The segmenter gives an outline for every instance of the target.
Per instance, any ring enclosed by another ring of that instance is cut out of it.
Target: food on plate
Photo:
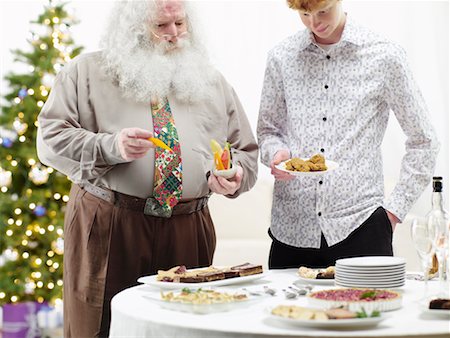
[[[347,309],[342,307],[336,308],[332,308],[324,310],[313,308],[302,307],[293,305],[289,306],[285,305],[280,305],[272,309],[271,313],[278,316],[295,319],[304,320],[341,320],[357,318],[376,317],[380,316],[380,313],[375,311],[369,317],[366,312],[362,312],[351,311]]]
[[[295,157],[287,161],[285,165],[286,170],[293,171],[305,172],[314,171],[324,171],[328,169],[325,163],[325,159],[323,155],[319,154],[314,154],[310,159],[306,160],[300,159],[302,158]]]
[[[450,299],[440,298],[437,299],[434,299],[430,301],[429,305],[429,309],[449,310],[450,310]]]
[[[189,270],[188,271],[184,265],[174,267],[168,270],[158,270],[158,274],[156,278],[157,281],[165,282],[188,283],[194,283],[209,282],[213,281],[259,274],[263,272],[262,265],[257,265],[249,263],[245,263],[243,264],[229,267],[219,268],[212,266],[205,268]]]
[[[226,142],[223,148],[223,150],[221,146],[216,140],[212,139],[210,142],[210,146],[214,157],[214,161],[215,169],[218,170],[227,170],[232,168],[232,156],[230,144]]]
[[[183,288],[180,292],[175,293],[173,292],[169,292],[165,293],[161,291],[161,298],[166,301],[173,302],[192,304],[215,304],[235,302],[246,300],[249,298],[246,294],[238,293],[234,293],[220,292],[215,290],[211,290],[199,289],[195,290],[187,288]]]
[[[348,306],[348,309],[352,311],[359,311],[363,310],[367,312],[380,311],[388,311],[400,308],[402,301],[402,297],[400,293],[394,291],[386,290],[361,289],[355,288],[343,288],[341,289],[331,289],[313,292],[308,295],[308,301],[312,306],[325,307],[329,308],[331,307]]]
[[[309,268],[302,266],[298,269],[298,273],[302,278],[313,279],[334,279],[335,273],[335,268],[334,266],[330,266],[325,269],[317,269]]]
[[[239,276],[246,276],[250,275],[259,274],[263,272],[263,269],[261,265],[257,265],[249,263],[245,263],[243,264],[231,267],[230,269],[232,272],[234,271],[239,273]]]

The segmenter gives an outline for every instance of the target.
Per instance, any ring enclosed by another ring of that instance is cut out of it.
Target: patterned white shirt
[[[343,240],[366,220],[380,205],[402,219],[428,184],[433,173],[439,146],[434,130],[429,120],[426,106],[409,68],[404,50],[396,44],[385,39],[347,18],[340,42],[327,51],[318,47],[311,32],[305,29],[283,41],[269,52],[263,87],[257,131],[262,163],[269,166],[276,152],[283,149],[289,150],[292,157],[308,157],[320,153],[339,164],[339,168],[319,177],[297,177],[291,181],[275,181],[272,210],[271,231],[274,237],[282,242],[292,246],[319,248],[322,231],[329,246],[333,245]],[[390,196],[385,200],[381,145],[388,121],[392,109],[407,138],[399,180]]]

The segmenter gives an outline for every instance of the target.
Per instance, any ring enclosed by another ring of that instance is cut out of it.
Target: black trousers
[[[269,269],[296,268],[303,266],[314,268],[321,268],[335,265],[337,259],[362,256],[393,256],[392,239],[393,234],[391,224],[383,207],[379,207],[363,224],[354,231],[344,240],[332,246],[328,246],[322,233],[321,246],[319,249],[311,248],[301,248],[288,245],[276,240],[269,230],[269,234],[273,240],[272,243],[269,258]]]

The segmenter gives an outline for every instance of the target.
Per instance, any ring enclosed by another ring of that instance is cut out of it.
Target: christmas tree
[[[63,223],[65,206],[69,198],[70,181],[51,167],[46,167],[39,162],[36,152],[37,116],[48,96],[56,73],[63,67],[64,63],[81,52],[81,48],[75,46],[70,34],[70,27],[76,22],[65,8],[66,4],[55,4],[50,1],[36,21],[31,22],[33,29],[28,40],[30,51],[12,50],[15,61],[27,66],[27,71],[23,73],[9,73],[5,78],[8,85],[8,93],[5,97],[0,118],[0,304],[31,300],[41,302],[62,299],[63,249]]]

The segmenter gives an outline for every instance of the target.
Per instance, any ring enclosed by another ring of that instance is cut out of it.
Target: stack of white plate
[[[406,262],[404,258],[387,256],[364,256],[366,257],[344,258],[336,261],[335,270],[335,284],[344,287],[382,288],[395,288],[403,286],[405,282],[405,268]]]

